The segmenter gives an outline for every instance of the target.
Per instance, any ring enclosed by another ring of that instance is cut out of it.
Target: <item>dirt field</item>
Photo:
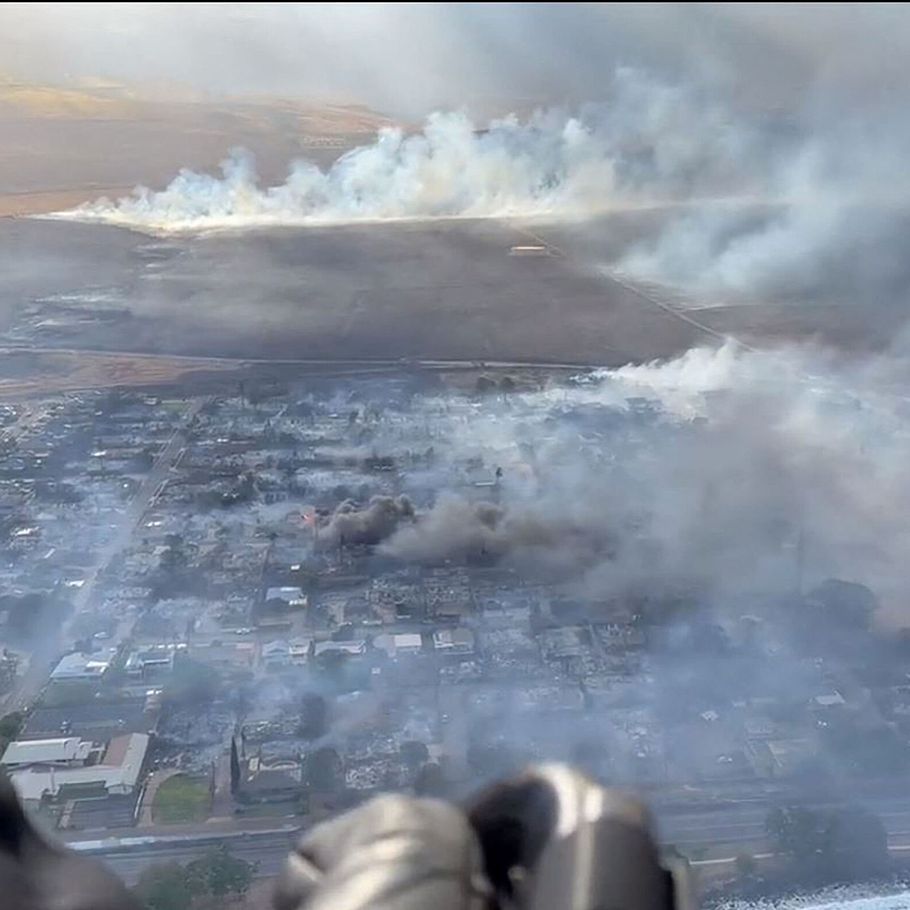
[[[583,246],[564,228],[503,223],[465,220],[379,224],[325,228],[293,228],[160,239],[117,228],[25,219],[0,219],[0,344],[69,350],[91,350],[244,359],[415,360],[504,361],[610,366],[671,356],[696,344],[715,343],[727,333],[757,346],[793,338],[815,338],[850,348],[875,348],[888,340],[903,316],[896,310],[875,313],[847,304],[781,302],[677,311],[600,272],[599,266],[643,227],[620,215],[596,226],[606,245],[601,253]],[[512,246],[528,243],[531,236],[554,244],[559,252],[542,256],[512,255]],[[113,366],[95,359],[85,369],[109,373]],[[586,241],[598,233],[574,227]],[[128,368],[147,374],[147,364]]]
[[[223,375],[236,369],[233,364],[208,361],[178,360],[166,357],[147,357],[125,354],[61,353],[38,353],[0,349],[0,399],[8,400],[92,388],[158,386],[177,383],[189,386],[209,381],[217,374]]]
[[[523,257],[509,254],[513,245],[528,242],[513,226],[489,221],[460,221],[278,230],[161,240],[113,228],[19,219],[0,220],[0,329],[7,342],[55,347],[247,358],[344,358],[498,360],[609,364],[667,356],[702,340],[703,333],[561,256]]]
[[[884,301],[901,297],[889,286],[870,286],[865,275],[904,258],[873,247],[843,256],[821,273],[826,284],[812,299],[773,300],[686,310],[651,300],[601,271],[633,243],[657,232],[669,213],[657,209],[622,213],[572,223],[536,225],[462,221],[278,230],[161,240],[115,228],[35,221],[20,216],[65,209],[100,196],[120,197],[138,183],[161,188],[183,167],[213,171],[233,145],[254,151],[262,183],[284,180],[289,161],[303,156],[325,166],[353,145],[368,143],[389,119],[359,106],[305,104],[265,98],[215,102],[198,98],[139,99],[112,85],[66,90],[0,81],[0,345],[240,358],[429,358],[613,365],[668,356],[728,334],[757,345],[807,338],[858,350],[886,346],[904,322],[904,313]],[[170,365],[125,364],[93,359],[67,362],[68,381],[137,379],[174,372]],[[539,237],[559,252],[549,256],[511,256],[511,247]],[[753,205],[744,210],[744,218],[763,218],[770,208]],[[892,283],[901,290],[910,280],[900,269]],[[57,363],[50,364],[49,381],[62,382]],[[1,372],[24,388],[14,366]],[[910,216],[900,229],[910,237]]]
[[[265,182],[282,182],[290,161],[303,157],[325,166],[345,150],[372,141],[379,127],[390,122],[386,117],[357,105],[303,103],[271,98],[214,101],[192,97],[163,100],[136,98],[119,86],[65,89],[5,81],[0,75],[0,134],[4,138],[0,158],[0,215],[25,215],[59,210],[106,195],[120,197],[138,184],[163,187],[184,167],[213,171],[233,146],[244,146],[256,154],[258,171]]]

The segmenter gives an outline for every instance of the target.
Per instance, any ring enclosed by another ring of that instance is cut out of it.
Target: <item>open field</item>
[[[80,352],[50,352],[0,348],[2,363],[0,370],[0,399],[13,399],[93,388],[153,386],[201,381],[215,373],[221,373],[234,368],[232,363],[201,360],[174,359],[164,356],[151,356]]]
[[[247,358],[390,358],[543,361],[615,364],[670,355],[702,340],[704,333],[560,255],[528,257],[510,255],[511,246],[528,241],[514,226],[490,221],[423,222],[263,231],[158,240],[122,229],[57,222],[9,219],[0,222],[0,270],[7,277],[0,291],[0,329],[7,344]]]
[[[180,774],[172,777],[162,783],[156,794],[152,809],[153,821],[162,824],[187,823],[204,821],[208,816],[211,803],[211,798],[208,782]]]
[[[325,166],[351,147],[372,141],[378,128],[390,121],[360,105],[301,103],[278,98],[254,97],[221,101],[170,91],[163,98],[142,98],[115,84],[57,87],[4,80],[0,75],[0,135],[4,136],[0,159],[0,215],[37,214],[71,207],[104,195],[119,197],[139,183],[160,188],[183,167],[213,171],[233,146],[244,146],[255,154],[260,175],[266,183],[284,180],[290,160],[305,157]]]
[[[212,172],[233,145],[253,151],[262,183],[281,182],[292,159],[306,157],[325,167],[354,145],[372,142],[377,129],[392,121],[359,105],[305,104],[272,98],[212,100],[168,91],[166,100],[134,97],[120,86],[100,83],[61,88],[0,80],[0,275],[0,347],[70,351],[34,359],[4,356],[0,392],[8,396],[96,385],[151,384],[207,368],[202,365],[108,359],[102,352],[263,359],[511,361],[609,366],[664,357],[728,335],[757,346],[789,339],[812,339],[854,350],[886,347],[904,320],[899,308],[884,306],[856,268],[885,256],[876,246],[844,257],[819,277],[826,285],[810,300],[798,294],[756,301],[686,300],[630,282],[610,268],[635,242],[655,235],[676,212],[655,207],[560,223],[452,220],[277,229],[160,239],[114,227],[33,220],[23,217],[71,207],[103,196],[120,197],[139,182],[160,189],[183,167]],[[546,243],[551,256],[510,256],[513,245]],[[773,216],[774,206],[749,203],[738,210],[744,220]],[[863,306],[855,306],[855,287],[862,287]],[[73,351],[100,352],[75,359]]]
[[[755,345],[787,338],[817,337],[848,347],[875,347],[889,336],[888,312],[871,321],[851,305],[769,301],[763,304],[701,307],[662,299],[603,270],[602,265],[649,227],[639,219],[616,216],[574,226],[461,220],[274,229],[158,239],[120,228],[28,219],[0,219],[0,344],[8,347],[257,359],[510,361],[610,366],[671,356],[700,343],[713,343],[728,333]],[[59,388],[95,384],[116,384],[133,373],[138,384],[205,365],[112,361],[98,355],[76,362],[71,354],[45,366],[66,380]],[[512,246],[529,243],[533,237],[553,246],[549,255],[512,256]],[[9,358],[5,378],[30,381]]]

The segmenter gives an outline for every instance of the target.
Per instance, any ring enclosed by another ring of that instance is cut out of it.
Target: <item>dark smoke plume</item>
[[[375,545],[390,537],[402,524],[414,521],[415,511],[408,497],[374,496],[365,507],[359,507],[353,500],[346,500],[337,507],[325,527],[320,529],[320,542],[336,545]]]

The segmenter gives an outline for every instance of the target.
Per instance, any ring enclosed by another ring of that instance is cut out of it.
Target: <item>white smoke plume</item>
[[[620,268],[635,277],[685,289],[703,302],[751,301],[784,296],[803,299],[876,302],[883,296],[905,295],[910,277],[899,252],[906,242],[910,189],[904,165],[910,146],[902,111],[880,113],[873,123],[817,124],[811,130],[809,138],[770,168],[763,206],[739,207],[708,205],[670,213],[660,230],[625,253]]]
[[[455,419],[442,447],[455,462],[481,457],[488,468],[504,466],[495,504],[470,502],[463,494],[447,493],[385,537],[380,551],[408,562],[474,561],[503,563],[531,573],[544,571],[569,580],[592,602],[665,583],[702,585],[719,595],[793,588],[798,548],[802,547],[807,586],[832,575],[868,582],[889,606],[898,604],[908,591],[901,567],[910,539],[906,515],[910,505],[910,443],[902,423],[907,404],[899,391],[905,369],[887,357],[850,365],[809,347],[752,353],[731,343],[716,349],[694,349],[674,360],[601,372],[579,387],[527,394],[472,414],[468,423]],[[636,399],[658,409],[638,418],[628,412]]]
[[[305,160],[292,163],[287,180],[279,186],[260,187],[251,155],[236,148],[222,164],[220,177],[184,170],[162,191],[138,187],[132,195],[114,202],[104,199],[52,217],[119,225],[155,232],[341,223],[392,219],[569,215],[605,209],[631,199],[676,197],[735,185],[735,176],[748,173],[750,131],[732,123],[722,109],[688,89],[659,84],[630,69],[617,72],[608,103],[584,106],[572,116],[560,110],[539,111],[524,121],[514,115],[494,121],[482,130],[464,113],[432,113],[420,133],[408,134],[398,127],[381,130],[375,143],[346,153],[327,171]]]
[[[286,181],[276,186],[261,186],[251,154],[236,148],[222,164],[220,176],[184,170],[162,191],[141,187],[117,202],[105,199],[47,217],[122,226],[152,233],[165,233],[441,218],[523,218],[576,221],[617,210],[664,207],[660,222],[629,248],[611,250],[603,263],[638,278],[678,288],[698,297],[701,305],[772,298],[821,297],[827,291],[851,301],[874,286],[876,297],[904,294],[910,286],[910,268],[901,252],[909,232],[910,190],[904,167],[910,143],[900,110],[883,110],[843,123],[828,115],[780,121],[734,109],[689,83],[669,85],[632,69],[619,69],[600,102],[573,110],[543,109],[524,119],[511,115],[480,128],[466,113],[434,113],[415,134],[396,127],[382,130],[374,143],[348,152],[326,170],[306,160],[292,161]]]

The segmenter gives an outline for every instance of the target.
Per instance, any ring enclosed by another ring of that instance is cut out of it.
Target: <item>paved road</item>
[[[226,843],[235,855],[247,861],[258,863],[258,874],[270,875],[279,870],[297,829],[289,823],[279,830],[213,831],[204,824],[177,834],[143,838],[143,832],[134,829],[115,844],[91,840],[89,835],[69,839],[70,845],[100,857],[128,882],[133,882],[145,867],[168,861],[187,862],[218,843]],[[657,812],[660,841],[691,851],[700,851],[703,861],[714,863],[728,861],[744,848],[756,853],[768,849],[764,827],[769,805],[752,802],[715,809],[688,811]],[[893,850],[910,851],[910,796],[880,797],[862,802],[881,817],[889,834],[889,842]],[[106,837],[102,831],[97,837]]]
[[[109,852],[96,855],[129,885],[134,884],[143,870],[152,865],[169,862],[186,863],[203,854],[221,840],[216,837],[179,843],[167,842],[159,844],[133,848],[125,852]],[[257,866],[257,874],[261,876],[275,875],[281,868],[294,839],[293,832],[279,831],[226,839],[232,854]]]
[[[212,849],[212,842],[198,843],[170,844],[133,850],[127,853],[110,853],[103,856],[104,862],[128,884],[134,884],[144,869],[154,864],[171,862],[186,863]],[[231,853],[249,863],[255,863],[257,875],[274,875],[280,870],[294,837],[289,833],[284,833],[251,836],[247,841],[230,841]]]
[[[658,812],[659,832],[663,841],[681,846],[703,847],[717,845],[734,845],[738,843],[759,843],[765,841],[765,821],[769,808],[775,803],[754,801],[722,807],[717,810]],[[910,842],[910,797],[901,796],[877,796],[857,799],[853,804],[866,807],[881,819],[894,845]],[[814,804],[819,808],[843,806],[845,801],[824,801]],[[787,805],[787,801],[781,801],[779,805]],[[791,804],[804,804],[798,800]]]

